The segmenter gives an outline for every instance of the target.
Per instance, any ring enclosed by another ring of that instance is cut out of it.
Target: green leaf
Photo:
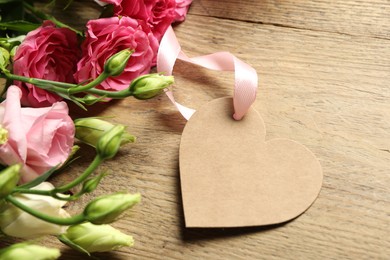
[[[87,108],[80,102],[74,98],[72,97],[70,97],[64,94],[53,91],[52,92],[65,99],[71,101],[79,107],[85,111],[87,111]],[[49,91],[51,90],[49,89],[48,89]]]
[[[41,175],[35,179],[25,184],[18,186],[18,188],[26,188],[28,189],[36,186],[47,180],[54,172],[56,172],[58,165],[52,168],[48,171]]]
[[[38,28],[40,25],[41,24],[36,24],[21,20],[17,21],[3,22],[0,22],[0,29],[3,30],[9,30],[16,31],[24,33],[27,33]]]

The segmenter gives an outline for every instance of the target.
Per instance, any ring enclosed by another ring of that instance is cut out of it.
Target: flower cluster
[[[98,0],[105,18],[93,18],[88,21],[83,31],[68,26],[34,6],[34,1],[8,0],[0,3],[0,59],[0,78],[4,78],[0,107],[0,233],[9,236],[29,239],[45,235],[54,235],[63,243],[86,254],[114,250],[120,247],[133,245],[133,238],[110,226],[123,212],[131,208],[140,201],[141,195],[122,192],[100,196],[89,202],[81,213],[72,216],[64,208],[65,204],[78,200],[82,196],[95,190],[106,173],[93,174],[104,161],[114,158],[121,146],[135,141],[135,137],[127,132],[125,125],[115,125],[98,118],[72,118],[67,102],[73,102],[81,108],[98,103],[132,96],[138,99],[149,99],[155,97],[174,82],[173,77],[150,73],[151,68],[156,65],[156,56],[162,36],[170,25],[184,20],[192,0]],[[61,186],[56,186],[48,182],[50,176],[65,169],[78,149],[77,140],[95,148],[96,156],[80,176]],[[0,259],[58,259],[60,251],[23,242],[0,250]]]
[[[77,85],[94,82],[87,87],[107,91],[103,92],[89,91],[93,94],[103,96],[99,101],[109,98],[117,98],[106,92],[125,90],[132,81],[139,76],[150,72],[151,67],[155,65],[159,43],[168,26],[175,22],[183,21],[185,17],[192,0],[103,0],[114,7],[111,17],[92,19],[87,22],[85,33],[66,26],[50,16],[45,16],[46,20],[37,28],[29,32],[16,50],[13,59],[13,73],[19,76],[5,75],[9,80],[14,80],[14,84],[22,90],[22,105],[34,107],[44,107],[49,106],[65,98],[76,100],[74,96],[75,92],[71,93],[55,88],[59,85],[49,86],[43,83],[32,82],[26,78],[35,78],[68,83],[60,86],[70,88],[72,83]],[[114,77],[105,77],[104,65],[112,55],[126,49],[131,50],[131,56],[121,74]],[[26,2],[24,7],[33,14],[43,16],[40,12]],[[89,102],[79,98],[79,102],[84,103]],[[81,46],[78,40],[81,36],[82,41]],[[84,93],[89,88],[84,88]],[[10,42],[9,38],[6,42]]]

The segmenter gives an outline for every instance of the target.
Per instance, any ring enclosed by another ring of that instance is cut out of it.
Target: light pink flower
[[[180,22],[185,20],[188,10],[193,0],[176,0],[176,6],[175,13],[176,15],[174,21],[176,21]]]
[[[65,102],[60,102],[54,103],[51,107],[37,108],[21,108],[20,99],[22,94],[19,88],[15,86],[10,86],[7,91],[6,100],[0,104],[0,127],[2,135],[0,147],[0,163],[7,165],[19,163],[23,164],[21,182],[26,182],[36,178],[50,169],[64,162],[68,157],[73,146],[75,129],[72,119],[68,115],[68,108]]]
[[[87,24],[86,38],[82,46],[83,56],[77,65],[77,70],[75,77],[79,83],[96,77],[104,71],[104,64],[107,59],[114,54],[126,48],[134,50],[123,73],[116,77],[111,77],[106,80],[97,87],[108,90],[122,90],[127,88],[132,80],[140,75],[148,73],[151,67],[154,63],[155,58],[158,48],[158,42],[148,27],[143,22],[127,17],[113,17],[94,20],[90,20]]]
[[[127,16],[136,19],[143,20],[148,24],[156,38],[160,41],[166,30],[169,26],[175,19],[176,15],[176,0],[103,0],[104,2],[109,3],[114,5],[114,15]]]
[[[71,83],[74,82],[73,75],[75,71],[80,52],[77,40],[77,35],[72,31],[66,28],[56,28],[54,24],[50,21],[45,21],[42,26],[35,30],[28,33],[25,39],[18,48],[15,55],[13,68],[15,74],[24,76]],[[57,95],[36,87],[31,84],[15,81],[16,85],[21,88],[23,95],[22,100],[22,104],[27,106],[40,107],[48,106],[62,99]]]

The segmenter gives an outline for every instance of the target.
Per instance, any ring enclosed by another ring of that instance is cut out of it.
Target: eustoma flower
[[[7,235],[22,238],[33,238],[50,234],[56,235],[65,232],[66,226],[55,225],[36,218],[9,203],[5,203],[0,206],[0,228],[3,233]],[[29,194],[24,194],[15,196],[20,202],[33,209],[54,217],[61,217],[65,218],[70,216],[63,208],[66,202],[55,199],[49,196],[45,196]],[[33,188],[37,190],[50,190],[54,188],[53,184],[46,182],[44,182]]]
[[[124,49],[129,49],[134,51],[131,56],[123,73],[118,76],[108,78],[99,85],[98,88],[108,90],[122,90],[128,88],[130,81],[140,75],[148,73],[154,62],[158,47],[158,42],[146,24],[140,21],[127,17],[113,17],[94,20],[90,20],[87,24],[86,39],[82,46],[83,56],[77,65],[78,71],[74,74],[78,82],[82,82],[96,77],[104,71],[104,64],[107,59],[114,54]]]
[[[56,28],[54,24],[49,21],[45,21],[42,26],[35,30],[28,33],[25,39],[17,49],[14,59],[13,73],[19,75],[29,77],[66,82],[70,83],[74,82],[73,75],[76,69],[76,65],[80,54],[76,33],[66,28]],[[62,99],[57,95],[36,87],[32,84],[15,81],[16,85],[21,88],[23,95],[21,104],[36,107],[48,106]]]
[[[158,40],[160,40],[163,35],[170,24],[175,20],[176,14],[176,0],[105,0],[103,1],[114,5],[114,14],[117,15],[126,16],[137,19],[145,21],[147,23]]]
[[[94,252],[102,252],[111,251],[119,248],[125,246],[132,246],[134,243],[133,237],[125,234],[116,229],[109,225],[95,225],[91,223],[88,222],[69,227],[65,233],[59,236],[60,241],[64,243],[77,250],[79,250],[88,254]]]
[[[188,10],[192,2],[192,0],[176,0],[176,7],[175,12],[176,16],[175,17],[175,21],[180,21],[180,22],[185,20]]]
[[[15,86],[10,86],[7,91],[7,100],[0,104],[0,131],[2,137],[0,141],[0,163],[7,165],[17,164],[18,163],[22,164],[21,175],[21,182],[26,182],[36,178],[53,167],[65,162],[69,155],[73,145],[75,128],[72,120],[68,115],[68,108],[65,102],[60,102],[54,103],[51,107],[39,108],[21,108],[20,102],[21,94],[20,89]]]
[[[52,260],[57,259],[61,255],[59,249],[48,248],[41,246],[25,243],[19,243],[0,250],[0,259],[7,260],[33,259],[36,260]]]

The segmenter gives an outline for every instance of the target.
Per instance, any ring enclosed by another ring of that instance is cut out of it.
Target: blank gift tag
[[[312,152],[304,146],[294,141],[286,139],[274,139],[265,141],[266,132],[263,119],[252,107],[241,121],[237,121],[232,118],[233,110],[233,103],[232,98],[220,98],[212,101],[205,105],[192,116],[186,125],[182,137],[180,147],[180,172],[183,203],[186,227],[236,227],[270,225],[285,222],[296,217],[309,208],[319,194],[322,182],[322,172],[320,164]]]

